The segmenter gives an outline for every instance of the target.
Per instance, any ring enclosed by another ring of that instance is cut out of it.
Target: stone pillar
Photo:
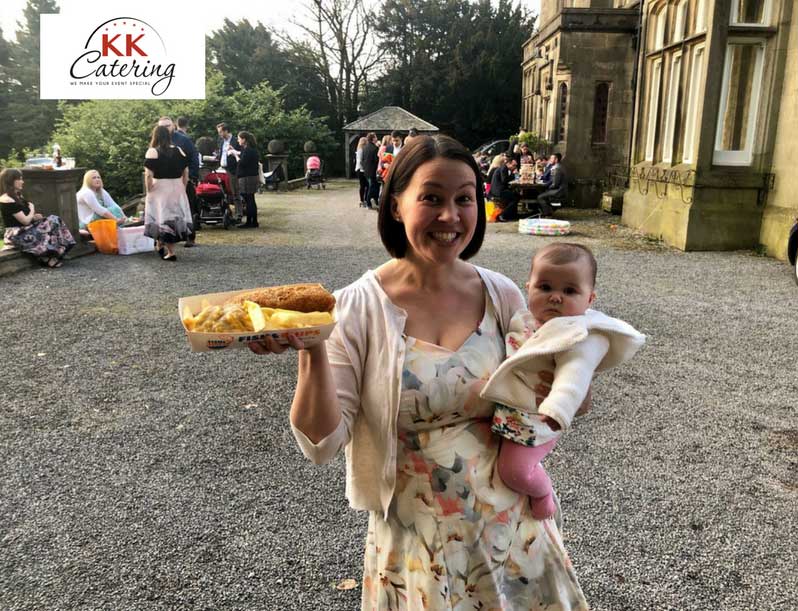
[[[34,168],[23,168],[24,188],[24,197],[33,203],[37,212],[45,216],[54,214],[60,217],[64,222],[77,241],[77,245],[68,253],[68,258],[89,254],[95,251],[94,247],[81,242],[79,238],[79,226],[76,193],[82,183],[85,168],[78,168],[66,170],[45,170]]]

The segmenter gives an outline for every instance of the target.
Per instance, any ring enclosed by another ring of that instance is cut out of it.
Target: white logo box
[[[157,11],[153,10],[92,6],[91,11],[72,14],[40,14],[40,99],[205,99],[205,35],[201,28],[187,26],[181,3],[159,5]]]
[[[327,325],[292,329],[264,330],[259,332],[235,333],[211,333],[190,331],[182,321],[188,312],[195,317],[202,309],[202,305],[204,301],[211,305],[221,305],[225,303],[231,298],[237,295],[259,289],[243,289],[234,291],[185,297],[178,299],[178,311],[182,325],[186,333],[192,352],[203,352],[242,348],[248,348],[248,342],[261,340],[270,337],[284,345],[288,345],[288,335],[292,333],[296,335],[309,347],[327,339],[330,335],[335,326],[336,322]]]

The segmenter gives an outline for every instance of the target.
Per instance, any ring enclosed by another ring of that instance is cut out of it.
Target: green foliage
[[[43,100],[39,99],[40,47],[40,22],[39,15],[43,13],[59,13],[59,8],[54,0],[28,0],[20,28],[16,33],[16,42],[11,44],[8,50],[8,59],[3,71],[4,89],[8,94],[7,106],[2,115],[10,117],[10,128],[8,134],[0,134],[0,138],[6,149],[0,148],[0,156],[12,147],[18,150],[37,147],[45,144],[59,115],[59,106],[57,100]]]
[[[223,27],[206,38],[207,58],[208,66],[220,71],[224,78],[224,91],[229,94],[241,88],[249,89],[266,80],[275,90],[280,90],[287,109],[299,108],[304,105],[317,116],[333,116],[333,111],[327,99],[323,80],[319,77],[311,55],[302,52],[301,45],[286,49],[274,40],[274,34],[259,22],[254,26],[246,19],[236,22],[225,18]]]
[[[75,157],[77,166],[99,170],[115,198],[124,198],[142,191],[143,162],[152,129],[160,116],[167,115],[175,119],[181,115],[190,118],[189,133],[195,140],[202,136],[216,137],[215,125],[222,120],[228,122],[235,133],[244,129],[255,134],[262,158],[265,154],[269,139],[278,138],[286,141],[291,163],[290,169],[295,176],[302,164],[302,146],[309,138],[316,142],[322,156],[332,156],[336,144],[323,119],[314,117],[303,107],[286,112],[281,94],[264,82],[247,89],[237,89],[227,95],[222,74],[209,69],[205,100],[147,101],[139,100],[90,100],[77,105],[62,104],[63,116],[52,136],[52,141],[58,142],[65,156]]]
[[[535,132],[523,132],[525,133],[512,135],[511,138],[516,140],[519,145],[526,144],[530,147],[530,151],[540,154],[545,154],[552,150],[552,143],[541,137]]]
[[[522,43],[531,35],[534,18],[525,9],[509,0],[471,2],[467,0],[384,0],[375,26],[383,41],[379,46],[384,56],[384,74],[369,95],[368,108],[373,110],[385,105],[399,105],[437,126],[470,147],[515,131],[520,121]]]

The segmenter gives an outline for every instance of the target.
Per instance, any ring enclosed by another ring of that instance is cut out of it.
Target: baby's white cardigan
[[[530,413],[536,413],[550,417],[559,423],[563,430],[568,428],[587,393],[594,372],[605,370],[629,360],[645,342],[645,336],[623,321],[594,310],[587,310],[585,315],[553,318],[541,326],[530,338],[525,340],[524,328],[534,328],[534,320],[529,312],[519,312],[513,317],[507,337],[507,353],[511,355],[513,338],[524,342],[493,374],[481,392],[481,397]],[[542,370],[551,370],[554,364],[554,380],[549,394],[539,407],[535,406],[534,386],[540,382],[538,375]]]

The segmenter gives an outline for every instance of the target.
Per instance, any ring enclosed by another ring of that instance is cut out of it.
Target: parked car
[[[475,156],[480,153],[485,153],[490,160],[496,155],[508,150],[509,146],[509,140],[506,139],[502,140],[493,140],[478,147],[472,152]]]
[[[787,248],[788,259],[794,270],[794,280],[798,285],[798,218],[795,224],[791,227]]]

